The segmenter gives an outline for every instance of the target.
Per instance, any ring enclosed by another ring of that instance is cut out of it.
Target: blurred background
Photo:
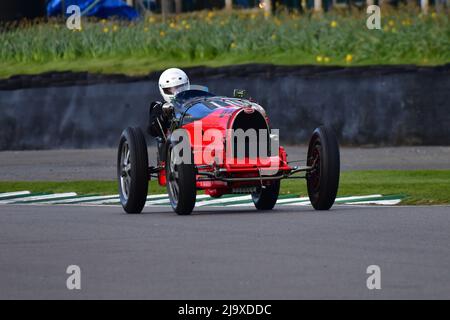
[[[396,5],[409,3],[421,6],[423,11],[427,11],[430,6],[434,6],[438,11],[444,8],[448,5],[448,0],[371,0],[364,1],[352,0],[237,0],[119,0],[115,1],[105,0],[80,0],[76,1],[70,0],[9,0],[4,0],[1,5],[0,18],[4,20],[12,20],[22,18],[26,18],[31,19],[44,16],[47,14],[52,15],[63,14],[65,7],[76,3],[82,7],[96,6],[119,7],[125,4],[133,8],[141,14],[158,13],[166,14],[188,12],[209,9],[240,9],[259,8],[269,11],[274,11],[282,7],[292,10],[297,10],[302,11],[310,9],[329,11],[334,8],[362,7],[366,4],[369,5],[374,4],[378,5],[385,4]],[[93,8],[86,10],[87,15]]]
[[[289,0],[280,1],[256,0],[49,0],[5,0],[0,2],[0,150],[114,147],[122,129],[129,125],[146,126],[148,103],[161,98],[157,89],[157,80],[162,70],[171,67],[185,68],[193,83],[207,86],[217,95],[231,95],[235,88],[244,89],[269,112],[273,127],[280,129],[282,143],[305,144],[311,131],[320,124],[331,125],[337,133],[341,144],[353,146],[418,145],[450,145],[449,67],[450,57],[449,1],[399,1]],[[371,3],[381,6],[381,29],[369,30],[366,25],[368,15],[366,9]],[[81,8],[81,29],[71,29],[66,26],[66,8],[75,4]]]
[[[342,175],[340,195],[395,194],[409,195],[402,204],[449,204],[450,103],[450,30],[448,1],[378,1],[306,0],[266,1],[246,0],[222,1],[186,0],[180,1],[124,0],[1,0],[0,9],[0,192],[28,190],[35,192],[77,192],[81,194],[110,194],[116,191],[116,149],[121,132],[128,126],[147,127],[149,103],[161,99],[157,80],[164,69],[178,66],[186,71],[192,83],[206,86],[216,95],[231,96],[234,89],[247,89],[248,95],[267,110],[271,127],[280,130],[280,140],[293,160],[305,159],[307,144],[313,129],[323,124],[330,126],[337,134],[342,153]],[[366,7],[375,3],[381,7],[380,29],[368,30]],[[81,28],[68,28],[66,8],[74,4],[81,8]],[[292,183],[281,186],[284,194],[305,194],[304,186]],[[152,138],[148,137],[150,163],[155,163],[156,154]]]

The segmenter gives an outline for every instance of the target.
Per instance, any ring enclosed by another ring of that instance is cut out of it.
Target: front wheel
[[[117,166],[117,171],[120,201],[124,209],[128,213],[141,213],[144,207],[147,198],[149,174],[148,173],[148,161],[147,146],[144,135],[140,129],[130,127],[122,132],[119,144]]]
[[[312,205],[316,210],[329,210],[334,203],[337,193],[339,183],[340,167],[340,155],[338,143],[334,132],[329,128],[325,126],[321,126],[314,130],[309,144],[307,160],[307,165],[313,168],[306,174],[308,194]]]
[[[280,187],[280,180],[275,180],[269,185],[260,188],[257,192],[252,194],[252,199],[257,210],[272,210],[274,207],[278,199]]]
[[[171,205],[174,211],[179,215],[190,215],[194,208],[196,201],[196,175],[195,168],[193,163],[185,163],[180,160],[177,154],[177,150],[174,150],[171,144],[167,149],[166,165],[167,189]]]

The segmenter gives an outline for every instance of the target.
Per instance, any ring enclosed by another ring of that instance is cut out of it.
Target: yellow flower
[[[106,33],[110,32],[109,31],[109,30],[106,26],[104,29],[103,27],[103,32]]]
[[[351,63],[353,60],[353,55],[351,54],[347,54],[345,58],[345,60],[347,63]]]
[[[165,32],[164,31],[160,31],[160,37],[164,37],[165,36]]]
[[[411,25],[411,22],[407,19],[405,20],[403,20],[402,23],[403,26],[407,26]]]
[[[185,27],[186,30],[189,30],[190,29],[190,25],[188,24],[186,24]]]
[[[389,20],[388,25],[392,27],[393,26],[395,25],[395,21],[393,20]]]
[[[255,14],[251,14],[250,18],[253,20],[257,17],[256,16]]]
[[[169,28],[176,28],[176,24],[173,22],[171,22],[169,26],[171,27]]]
[[[149,30],[149,28],[148,27],[144,27],[144,32],[148,32]]]
[[[207,15],[208,18],[210,19],[214,17],[214,13],[215,12],[209,11]]]
[[[324,61],[325,63],[329,63],[330,62],[330,58],[328,57],[324,57]]]
[[[433,12],[432,11],[431,16],[433,19],[437,17],[437,16],[436,12]]]
[[[234,49],[235,48],[238,46],[233,42],[232,42],[230,46],[230,48]]]
[[[271,38],[272,40],[276,40],[277,37],[276,34],[272,34]]]
[[[101,19],[101,23],[104,24],[106,23],[106,19]]]
[[[323,61],[323,57],[320,55],[316,57],[316,61],[319,63],[321,63]]]
[[[336,28],[338,24],[337,23],[334,19],[333,21],[331,21],[330,25],[332,28]]]
[[[150,23],[154,23],[156,19],[152,16],[150,18],[149,16],[148,22]]]
[[[183,26],[187,24],[186,20],[182,20],[181,24],[183,25]]]
[[[384,26],[383,29],[383,31],[388,32],[389,31],[389,27],[388,26]]]
[[[114,31],[112,32],[116,32],[118,30],[118,26],[116,25],[114,25],[112,30]]]

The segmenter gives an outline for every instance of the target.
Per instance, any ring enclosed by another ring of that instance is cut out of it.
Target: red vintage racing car
[[[271,210],[276,204],[279,195],[281,179],[306,179],[308,193],[312,206],[318,210],[328,210],[334,203],[338,189],[340,169],[339,147],[335,135],[331,129],[325,126],[321,126],[314,130],[310,139],[306,163],[302,165],[294,165],[288,161],[285,149],[278,145],[278,136],[269,125],[269,120],[263,108],[250,99],[246,99],[243,91],[236,90],[233,97],[217,96],[206,91],[193,89],[178,93],[170,104],[152,118],[148,131],[156,138],[158,154],[157,163],[149,167],[146,141],[143,131],[139,128],[130,127],[124,130],[121,136],[118,151],[117,169],[120,200],[126,213],[140,213],[144,208],[148,194],[148,183],[151,178],[158,179],[159,185],[166,186],[172,208],[179,215],[189,215],[195,207],[197,191],[202,190],[213,198],[232,193],[251,194],[255,207],[260,210]],[[153,105],[151,112],[156,112]]]

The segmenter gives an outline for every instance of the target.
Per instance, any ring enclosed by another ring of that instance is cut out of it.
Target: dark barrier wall
[[[337,133],[341,144],[354,145],[450,145],[450,65],[432,68],[399,67],[347,68],[289,67],[279,67],[263,65],[247,65],[224,68],[195,68],[187,70],[193,83],[208,85],[211,91],[221,95],[232,95],[233,88],[243,88],[268,111],[273,129],[279,127],[282,143],[306,143],[313,129],[320,124],[331,125]],[[138,79],[121,76],[101,76],[84,74],[61,73],[36,76],[22,76],[0,81],[0,149],[86,148],[115,146],[122,129],[130,125],[146,126],[149,101],[160,99],[157,87],[158,72]]]
[[[14,20],[22,19],[24,18],[31,19],[39,17],[44,17],[46,13],[46,0],[0,0],[0,21],[5,20],[9,21]]]

